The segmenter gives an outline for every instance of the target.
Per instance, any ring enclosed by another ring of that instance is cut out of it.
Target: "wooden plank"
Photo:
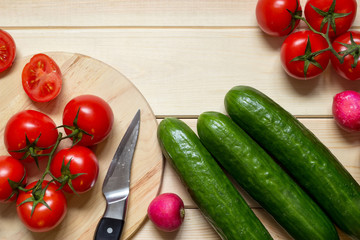
[[[359,159],[360,151],[359,145],[360,133],[345,133],[343,130],[339,129],[332,119],[300,119],[300,121],[314,133],[332,152],[356,180],[356,181],[360,183],[360,163]],[[167,192],[173,192],[180,195],[187,207],[196,208],[195,204],[181,182],[178,176],[167,160],[165,166],[163,181],[160,192],[162,193]],[[258,203],[250,197],[247,193],[237,186],[240,190],[240,192],[251,207],[260,207]],[[196,132],[196,119],[183,119],[192,129]],[[162,120],[158,120],[159,123]]]
[[[335,94],[346,89],[360,90],[360,81],[355,82],[342,79],[329,67],[325,73],[315,80],[301,81],[288,77],[281,67],[279,56],[279,49],[281,45],[281,39],[266,37],[257,29],[81,29],[30,29],[28,30],[10,30],[18,46],[17,56],[21,57],[40,52],[60,50],[67,52],[75,52],[91,56],[111,65],[131,80],[139,89],[152,107],[155,115],[160,116],[172,115],[183,116],[195,116],[206,110],[224,111],[223,99],[227,91],[233,86],[243,84],[252,86],[264,92],[285,108],[295,115],[330,116],[332,99]]]
[[[255,1],[251,0],[240,1],[228,0],[199,0],[195,1],[187,0],[182,1],[162,0],[147,1],[141,0],[134,0],[116,1],[106,0],[102,1],[92,0],[77,1],[65,0],[60,2],[55,0],[48,1],[44,0],[36,1],[21,1],[3,0],[1,5],[0,12],[3,27],[71,26],[158,26],[162,27],[167,26],[254,26],[255,17],[254,12],[247,9],[255,9]],[[33,10],[29,15],[29,8]]]
[[[36,1],[21,1],[3,0],[0,9],[0,14],[2,17],[2,26],[11,27],[56,26],[162,26],[237,26],[246,24],[251,25],[254,18],[250,17],[248,9],[252,9],[255,5],[253,0],[240,1],[228,0],[218,0],[194,1],[188,0],[182,1],[160,0],[149,1],[139,0],[132,0],[118,1],[106,0],[102,1],[92,0],[77,1],[65,0],[60,2],[55,0],[49,1],[44,0]],[[29,8],[33,9],[30,15]]]
[[[134,235],[132,239],[136,240],[140,240],[169,239],[181,239],[194,240],[203,239],[212,240],[216,240],[220,239],[216,233],[203,217],[198,209],[185,209],[185,218],[183,224],[179,230],[174,232],[168,233],[157,230],[155,226],[147,219],[145,223],[141,229]]]
[[[154,226],[154,224],[147,219],[147,220],[141,229],[136,233],[132,239],[137,240],[169,239],[178,240],[196,240],[200,239],[213,240],[218,240],[221,238],[219,236],[212,228],[202,215],[198,209],[185,209],[185,218],[183,224],[180,229],[174,232],[168,233],[160,231]],[[286,231],[263,209],[252,209],[255,213],[262,222],[269,232],[274,239],[279,240],[288,240],[292,239]],[[346,235],[342,232],[338,230],[339,234],[341,240],[351,240],[351,238]]]
[[[62,27],[66,26],[73,27],[104,26],[109,27],[131,27],[144,26],[167,27],[181,27],[185,26],[190,27],[257,27],[255,11],[257,1],[251,0],[198,0],[194,1],[190,0],[175,1],[169,0],[154,0],[150,1],[140,0],[126,0],[122,1],[102,0],[104,1],[90,0],[77,1],[67,0],[60,1],[52,0],[38,0],[24,1],[2,0],[0,11],[2,18],[1,27]],[[359,26],[360,20],[359,15],[356,20],[356,25]],[[306,0],[301,0],[301,4],[304,9]],[[31,14],[28,13],[31,8]]]
[[[156,227],[148,219],[142,228],[134,235],[133,240],[143,239],[141,240],[150,239],[185,239],[189,240],[206,239],[213,239],[215,240],[220,239],[219,235],[217,234],[206,220],[198,209],[185,209],[185,218],[183,224],[179,230],[174,232],[168,233],[162,232],[156,229]],[[272,236],[277,240],[281,240],[290,239],[289,235],[262,209],[254,209],[254,211],[261,220]]]

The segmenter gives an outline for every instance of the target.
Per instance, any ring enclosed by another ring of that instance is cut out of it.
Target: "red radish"
[[[166,232],[171,232],[177,230],[181,225],[183,221],[185,214],[184,204],[181,198],[177,195],[173,193],[163,193],[152,200],[148,208],[148,217],[156,226],[159,229]]]
[[[357,91],[347,90],[342,92],[335,95],[333,101],[332,109],[334,118],[340,127],[341,127],[347,131],[360,131],[360,95]]]

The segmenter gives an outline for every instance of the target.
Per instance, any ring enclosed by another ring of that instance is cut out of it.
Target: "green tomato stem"
[[[30,191],[33,189],[28,189],[21,187],[23,186],[18,186],[17,189],[21,191],[26,192]]]
[[[343,63],[344,59],[338,52],[336,52],[332,45],[329,35],[330,24],[327,25],[327,29],[326,33],[320,32],[314,29],[304,17],[298,16],[296,16],[294,17],[302,21],[307,25],[310,30],[316,34],[320,35],[326,40],[328,44],[328,48],[315,52],[314,51],[314,56],[315,56],[323,52],[329,51],[341,62],[339,63]]]
[[[47,165],[46,170],[49,171],[51,162],[54,154],[58,146],[62,139],[62,134],[61,131],[58,135],[57,140],[49,155],[49,159]]]
[[[61,131],[58,135],[56,142],[53,147],[50,153],[49,152],[49,157],[46,168],[40,179],[39,179],[37,184],[36,184],[32,190],[35,192],[37,191],[40,186],[41,188],[42,183],[47,175],[49,174],[53,179],[50,181],[53,181],[57,178],[54,178],[52,174],[50,172],[50,167],[52,159],[57,148],[62,139],[62,135]]]

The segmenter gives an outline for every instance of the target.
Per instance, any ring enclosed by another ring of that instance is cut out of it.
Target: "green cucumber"
[[[225,107],[230,117],[284,167],[318,204],[338,227],[355,238],[360,239],[360,186],[347,170],[341,164],[325,145],[321,143],[317,137],[292,115],[263,93],[251,87],[245,86],[236,86],[229,91],[225,97]]]
[[[309,239],[328,240],[339,239],[336,229],[330,220],[320,208],[294,181],[261,147],[227,116],[221,113],[215,112],[204,112],[198,117],[197,128],[198,134],[202,143],[208,150],[240,185],[248,193],[265,209],[269,212],[280,225],[295,239]]]
[[[158,129],[158,139],[163,153],[170,162],[187,188],[192,198],[199,208],[205,218],[214,228],[223,239],[233,240],[248,239],[273,239],[260,221],[252,211],[235,187],[230,181],[215,160],[202,144],[197,136],[190,127],[180,120],[175,118],[166,118],[160,122]]]

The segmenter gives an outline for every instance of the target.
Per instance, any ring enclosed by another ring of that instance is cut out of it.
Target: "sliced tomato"
[[[44,54],[36,54],[31,58],[30,62],[26,64],[23,70],[22,75],[22,84],[24,89],[27,94],[33,101],[40,102],[47,102],[53,99],[58,96],[61,90],[62,86],[62,77],[60,69],[54,60],[48,56]]]
[[[16,46],[14,41],[10,34],[0,29],[0,72],[2,72],[9,68],[12,64],[15,58],[16,52]]]

